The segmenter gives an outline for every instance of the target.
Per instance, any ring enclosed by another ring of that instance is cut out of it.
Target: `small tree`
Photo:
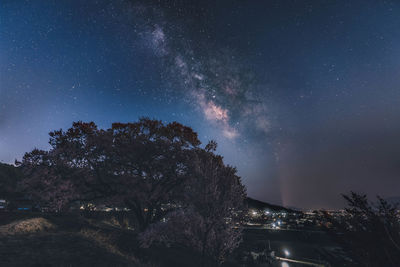
[[[239,223],[242,216],[245,212],[244,199],[246,194],[245,189],[236,173],[236,169],[232,167],[224,165],[222,157],[214,154],[216,147],[216,142],[210,142],[205,149],[197,149],[193,161],[194,174],[185,188],[185,200],[180,208],[165,218],[165,222],[159,222],[148,229],[141,237],[143,247],[147,247],[156,242],[167,244],[180,244],[197,250],[202,255],[203,261],[203,266],[206,262],[206,258],[211,258],[217,263],[222,263],[228,254],[232,252],[241,242],[241,232]]]
[[[343,246],[355,262],[354,265],[365,266],[400,266],[400,221],[398,207],[397,205],[393,205],[378,196],[377,203],[369,203],[366,196],[352,192],[350,195],[343,195],[347,202],[349,207],[345,209],[345,214],[337,219],[325,213],[325,218],[331,223],[333,227],[330,231]]]

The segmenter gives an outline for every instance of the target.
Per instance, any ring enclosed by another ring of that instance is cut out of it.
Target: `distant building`
[[[0,210],[5,210],[7,207],[7,201],[4,199],[0,199]]]

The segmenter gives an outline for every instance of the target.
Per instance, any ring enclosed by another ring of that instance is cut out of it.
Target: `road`
[[[275,259],[286,262],[289,262],[301,264],[310,266],[321,267],[325,267],[325,265],[312,262],[303,261],[299,260],[292,259],[280,257],[275,257]]]

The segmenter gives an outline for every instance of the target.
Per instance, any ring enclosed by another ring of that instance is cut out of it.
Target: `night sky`
[[[387,197],[400,196],[400,1],[287,1],[283,0],[249,1],[242,0],[216,1],[61,1],[32,1],[6,0],[0,2],[0,161],[10,163],[35,147],[48,148],[48,131],[70,127],[73,121],[94,121],[101,127],[110,127],[112,122],[136,121],[143,116],[170,122],[177,121],[194,128],[203,143],[214,138],[219,144],[218,153],[224,156],[226,162],[237,167],[250,196],[273,203],[303,208],[338,208],[344,206],[340,194],[351,190]]]

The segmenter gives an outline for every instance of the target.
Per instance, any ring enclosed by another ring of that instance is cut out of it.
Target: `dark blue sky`
[[[237,166],[250,196],[275,203],[308,208],[325,207],[341,207],[343,203],[339,194],[353,190],[374,195],[395,196],[400,194],[400,2],[394,1],[135,1],[25,1],[11,0],[0,3],[0,161],[11,163],[33,147],[46,148],[49,130],[69,127],[74,120],[93,121],[102,127],[109,127],[113,121],[134,121],[143,116],[169,121],[178,121],[191,127],[198,132],[203,143],[214,138],[219,144],[218,152],[224,156],[227,163]]]

